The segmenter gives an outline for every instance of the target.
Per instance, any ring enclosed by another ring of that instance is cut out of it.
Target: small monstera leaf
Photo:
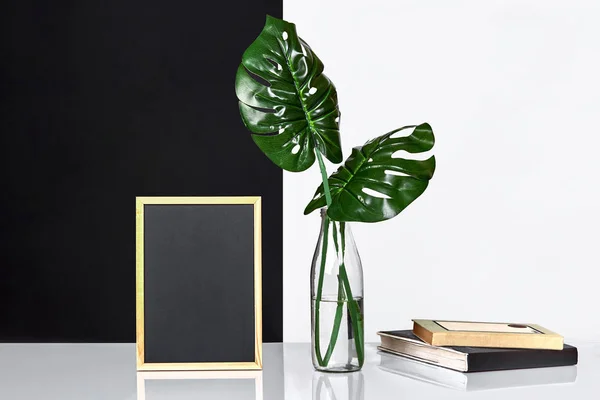
[[[239,108],[242,119],[247,128],[253,132],[253,139],[260,149],[278,166],[288,171],[297,172],[307,170],[315,162],[315,148],[335,164],[342,162],[342,155],[339,131],[339,113],[336,89],[331,81],[322,73],[324,67],[321,61],[306,43],[297,36],[295,25],[286,21],[267,16],[266,23],[261,33],[245,52],[236,75],[236,94],[239,100]]]
[[[361,147],[356,147],[346,161],[328,180],[332,201],[328,209],[328,215],[331,219],[339,221],[378,222],[392,218],[397,215],[424,192],[435,171],[435,160],[433,156],[425,160],[415,160],[395,157],[395,153],[401,150],[411,153],[419,153],[431,150],[434,144],[434,135],[429,124],[424,123],[418,126],[408,126],[395,130],[368,142]],[[314,199],[309,203],[304,212],[307,215],[316,209],[327,206],[322,184],[316,191]],[[414,130],[409,136],[394,137],[397,132],[414,128]]]

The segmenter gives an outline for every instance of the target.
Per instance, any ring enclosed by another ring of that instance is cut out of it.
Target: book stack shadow
[[[529,386],[572,383],[576,381],[578,356],[577,347],[562,343],[562,337],[536,325],[528,324],[495,324],[485,323],[493,326],[451,325],[455,322],[424,320],[414,320],[413,330],[378,331],[382,343],[378,348],[381,359],[379,366],[382,370],[440,386],[467,391]],[[507,331],[493,325],[508,325]],[[459,324],[480,324],[482,323],[460,322]],[[515,331],[510,325],[520,328]],[[491,331],[479,330],[474,329],[491,329]]]

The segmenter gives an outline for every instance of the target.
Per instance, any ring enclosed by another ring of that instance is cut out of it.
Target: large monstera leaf
[[[434,144],[434,136],[430,125],[425,123],[418,126],[408,126],[395,130],[368,142],[361,147],[356,147],[346,161],[328,180],[332,201],[328,209],[328,215],[331,219],[339,221],[378,222],[392,218],[397,215],[424,192],[435,171],[435,160],[433,156],[425,160],[408,159],[396,157],[396,153],[401,150],[411,153],[421,153],[431,150]],[[304,213],[308,214],[316,209],[327,206],[322,184],[317,190],[313,199],[306,208]],[[401,131],[415,128],[409,136],[403,136]]]
[[[278,166],[288,171],[297,172],[307,170],[315,162],[315,150],[319,151],[333,163],[340,163],[342,159],[339,130],[339,113],[336,89],[331,81],[323,74],[323,64],[307,44],[297,36],[295,25],[282,20],[267,16],[267,21],[261,33],[245,52],[236,75],[236,93],[239,100],[239,107],[242,119],[247,128],[253,132],[253,139],[260,149]]]

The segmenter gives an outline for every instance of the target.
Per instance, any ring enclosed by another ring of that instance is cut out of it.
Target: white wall
[[[297,24],[298,31],[325,63],[325,72],[337,86],[342,114],[342,142],[345,157],[352,147],[402,125],[430,122],[436,135],[437,171],[427,192],[399,216],[385,223],[353,225],[353,231],[362,258],[365,278],[365,332],[367,341],[376,341],[376,330],[410,328],[410,318],[432,318],[536,322],[572,338],[587,340],[600,339],[600,245],[600,2],[596,1],[316,0],[284,0],[284,18]],[[309,268],[319,229],[318,212],[305,217],[302,212],[320,180],[317,166],[302,174],[284,173],[284,341],[310,341]]]

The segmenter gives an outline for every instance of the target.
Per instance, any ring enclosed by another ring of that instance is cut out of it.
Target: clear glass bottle
[[[363,275],[361,261],[351,232],[350,223],[332,221],[327,216],[325,207],[321,211],[321,229],[311,268],[312,328],[312,359],[315,370],[331,372],[348,372],[361,370],[364,360]]]

